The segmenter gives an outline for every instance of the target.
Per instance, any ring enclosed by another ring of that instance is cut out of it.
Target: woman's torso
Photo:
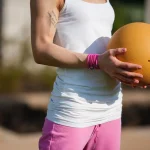
[[[57,76],[51,96],[51,101],[49,104],[47,117],[53,121],[67,125],[76,126],[74,122],[78,122],[78,126],[87,126],[99,122],[104,122],[113,118],[120,116],[122,96],[120,83],[116,80],[111,78],[104,72],[100,70],[78,69],[67,69],[57,68]],[[107,44],[111,36],[111,32],[115,16],[114,11],[108,0],[105,4],[97,4],[86,2],[82,0],[66,0],[63,9],[61,10],[57,26],[57,28],[54,40],[55,44],[56,44],[74,52],[85,53],[90,54],[95,53],[100,54],[106,51]],[[88,114],[88,117],[85,115]]]

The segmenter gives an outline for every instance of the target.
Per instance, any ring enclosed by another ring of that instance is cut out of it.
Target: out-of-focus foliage
[[[54,68],[52,67],[45,67],[44,65],[42,71],[38,71],[36,72],[32,71],[32,72],[27,69],[26,66],[29,65],[31,64],[29,63],[36,63],[31,61],[32,62],[28,63],[33,57],[31,54],[31,45],[29,39],[30,38],[26,38],[22,41],[10,40],[6,41],[8,40],[3,41],[7,44],[18,43],[19,46],[20,44],[20,50],[21,54],[20,55],[19,62],[16,64],[12,63],[12,64],[6,67],[2,67],[0,70],[0,93],[7,93],[29,91],[41,91],[48,90],[48,91],[52,90],[53,84],[54,81],[56,76],[56,72]]]
[[[139,5],[143,5],[144,1],[145,0],[110,0],[111,3],[119,3],[132,4],[137,5],[138,4]]]
[[[28,92],[37,91],[48,91],[52,90],[53,83],[55,79],[56,74],[54,70],[49,68],[45,69],[37,74],[32,74],[29,72],[27,72],[21,68],[12,67],[8,67],[0,70],[0,93],[10,93],[28,91]]]
[[[141,1],[140,1],[136,3],[132,1],[129,2],[131,3],[116,1],[118,2],[114,1],[114,3],[112,0],[112,4],[115,12],[115,20],[113,29],[113,33],[118,29],[124,25],[129,24],[127,23],[138,22],[143,22],[144,20],[144,1],[141,5]]]

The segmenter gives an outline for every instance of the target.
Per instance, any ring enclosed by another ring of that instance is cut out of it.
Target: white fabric
[[[87,127],[93,125],[100,124],[109,121],[117,119],[121,117],[122,105],[122,100],[121,83],[109,77],[107,74],[100,70],[78,69],[64,69],[58,68],[57,72],[57,76],[52,93],[51,92],[50,102],[48,107],[47,116],[48,119],[56,123],[73,127]],[[86,2],[82,0],[66,0],[63,8],[60,13],[56,34],[54,40],[56,44],[75,52],[84,53],[95,53],[100,54],[106,51],[106,47],[108,42],[111,37],[111,32],[115,16],[114,11],[109,1],[103,4],[97,4]]]

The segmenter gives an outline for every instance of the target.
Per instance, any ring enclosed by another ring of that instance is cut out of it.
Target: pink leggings
[[[39,141],[39,150],[120,150],[120,145],[121,127],[121,119],[102,124],[84,128],[77,128],[60,125],[52,122],[46,119],[45,118],[45,122],[43,128],[42,136]]]

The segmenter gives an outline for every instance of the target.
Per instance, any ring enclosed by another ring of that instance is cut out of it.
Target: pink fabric
[[[120,119],[106,123],[99,125],[89,127],[85,128],[77,128],[69,127],[57,124],[45,119],[45,122],[43,128],[42,136],[39,141],[39,150],[120,150],[120,146],[121,126],[121,119]]]
[[[98,60],[99,54],[88,54],[87,59],[87,64],[89,69],[100,69],[98,62]]]

